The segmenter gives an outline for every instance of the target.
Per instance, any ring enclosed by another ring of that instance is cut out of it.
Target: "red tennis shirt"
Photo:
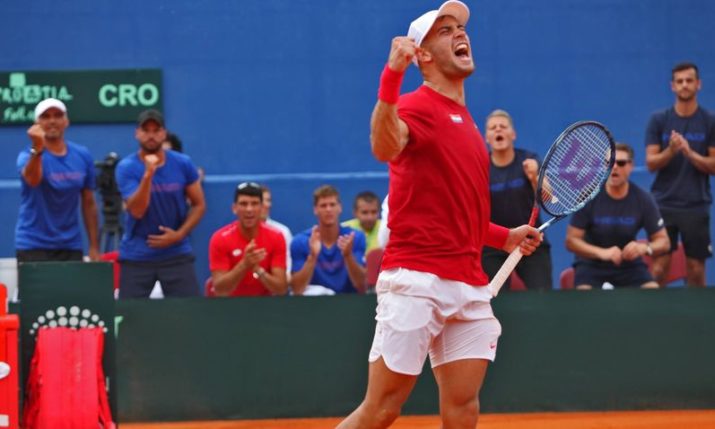
[[[481,266],[482,247],[486,244],[502,248],[508,234],[507,229],[490,224],[489,155],[478,127],[465,107],[423,85],[418,90],[401,96],[398,105],[398,115],[409,127],[409,141],[399,156],[389,163],[389,205],[388,226],[391,232],[382,263],[382,270],[399,267],[432,273],[444,279],[461,281],[473,285],[487,285],[488,279]]]
[[[245,248],[249,242],[241,233],[238,222],[234,222],[219,229],[212,235],[209,246],[209,262],[211,271],[230,271],[243,257]],[[261,222],[255,240],[256,248],[265,248],[267,253],[266,257],[258,264],[269,273],[273,267],[286,269],[286,244],[283,235],[278,231]],[[258,280],[254,277],[252,272],[247,272],[233,291],[230,296],[268,296],[272,293]]]

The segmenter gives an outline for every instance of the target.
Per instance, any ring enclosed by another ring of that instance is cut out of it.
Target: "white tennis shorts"
[[[487,287],[477,287],[461,282],[442,279],[433,274],[399,268],[380,273],[376,287],[378,301],[376,330],[368,361],[373,362],[382,356],[388,368],[397,373],[415,375],[420,374],[428,352],[432,368],[454,361],[475,358],[494,361],[498,339],[501,333],[501,325],[494,315],[490,303],[491,295]]]

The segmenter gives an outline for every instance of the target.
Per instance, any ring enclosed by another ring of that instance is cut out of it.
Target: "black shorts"
[[[523,281],[527,289],[532,290],[549,290],[553,288],[552,277],[552,265],[550,253],[550,247],[548,243],[542,243],[533,254],[522,258],[515,270]],[[509,255],[506,252],[488,247],[484,247],[482,257],[482,265],[485,272],[491,281]],[[506,278],[503,289],[510,289],[510,278]]]
[[[16,258],[18,263],[25,262],[36,262],[59,261],[83,261],[83,253],[81,250],[67,249],[31,249],[29,250],[16,250]]]
[[[617,287],[639,287],[654,280],[647,267],[642,261],[629,266],[607,267],[595,266],[587,262],[577,262],[574,266],[575,271],[574,286],[589,285],[595,289],[600,289],[604,282],[608,282]]]
[[[682,240],[686,256],[694,259],[703,260],[712,256],[712,251],[710,235],[710,217],[708,212],[661,209],[661,214],[664,221],[671,244],[671,252],[677,249],[679,237]]]
[[[163,293],[165,297],[185,297],[200,296],[201,292],[194,268],[195,257],[190,254],[159,261],[120,261],[120,277],[119,298],[148,298],[157,280],[161,283]]]

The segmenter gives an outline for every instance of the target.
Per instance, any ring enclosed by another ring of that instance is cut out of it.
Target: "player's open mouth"
[[[501,135],[497,135],[495,138],[495,141],[500,142],[504,141],[505,137]]]
[[[469,47],[467,43],[462,42],[462,43],[457,44],[454,50],[454,54],[459,58],[464,59],[468,59],[470,58],[469,51]]]

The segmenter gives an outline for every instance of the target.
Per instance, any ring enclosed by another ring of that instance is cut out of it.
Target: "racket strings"
[[[555,147],[544,168],[544,179],[542,183],[540,199],[546,211],[556,216],[567,214],[579,209],[599,191],[610,170],[611,146],[610,139],[607,133],[599,127],[592,125],[586,125],[576,128],[564,136]]]

